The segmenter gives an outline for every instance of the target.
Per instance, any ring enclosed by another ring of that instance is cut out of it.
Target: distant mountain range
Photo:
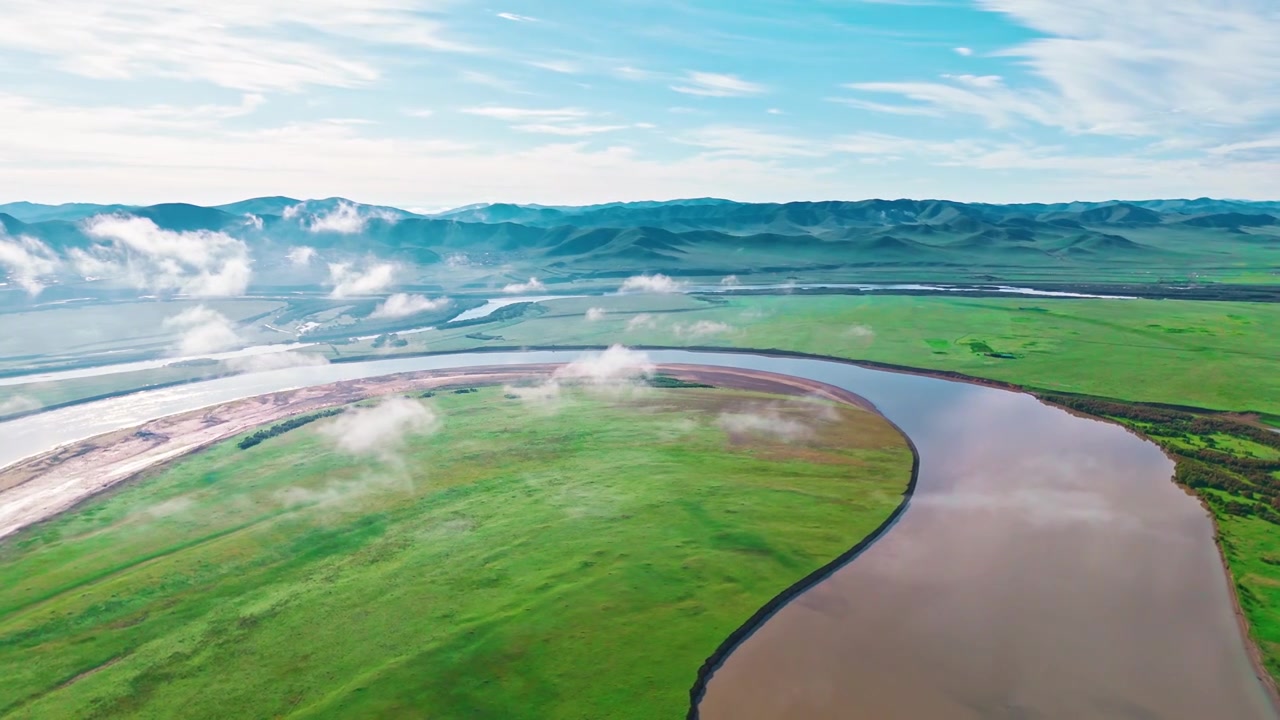
[[[64,258],[91,251],[105,240],[89,230],[98,215],[132,216],[152,223],[157,234],[146,242],[210,239],[208,233],[220,233],[243,243],[251,255],[255,285],[287,286],[322,283],[326,267],[300,268],[294,248],[307,245],[324,261],[393,261],[410,270],[404,281],[451,287],[477,287],[537,275],[551,281],[621,277],[643,271],[685,276],[822,273],[822,277],[853,280],[1038,277],[1067,280],[1175,276],[1214,270],[1275,272],[1280,263],[1280,202],[1197,199],[1002,205],[929,200],[877,200],[776,203],[743,203],[712,198],[618,203],[577,207],[502,204],[473,205],[428,215],[334,198],[303,201],[285,197],[262,197],[211,207],[177,203],[147,206],[13,203],[0,205],[0,223],[7,235],[40,244],[29,251]]]

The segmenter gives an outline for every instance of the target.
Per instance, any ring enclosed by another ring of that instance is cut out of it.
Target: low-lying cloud
[[[740,285],[740,281],[738,276],[732,274],[722,278],[719,283],[722,286],[736,286]]]
[[[734,331],[733,327],[725,323],[707,320],[702,320],[688,324],[677,324],[673,326],[673,330],[678,336],[694,338],[728,333]]]
[[[326,357],[315,353],[286,351],[248,355],[224,359],[223,364],[231,371],[244,373],[265,372],[286,369],[320,366],[330,364]]]
[[[353,296],[364,296],[382,293],[394,284],[398,268],[395,263],[371,262],[367,263],[361,268],[357,268],[351,262],[328,263],[329,275],[329,283],[334,287],[329,296],[338,299]]]
[[[591,307],[586,312],[584,318],[589,322],[595,322],[603,319],[606,314],[606,309],[599,307]]]
[[[327,212],[314,215],[306,225],[308,230],[313,233],[329,232],[343,234],[356,234],[364,232],[369,222],[373,220],[381,220],[391,222],[397,221],[398,217],[393,213],[375,208],[364,208],[352,203],[341,201]],[[296,216],[300,213],[295,210],[292,215],[286,214],[286,218]]]
[[[317,252],[314,247],[302,245],[291,248],[286,256],[290,263],[296,267],[305,267],[310,265],[317,255]]]
[[[674,280],[670,277],[660,273],[651,275],[643,274],[627,278],[619,288],[619,293],[634,292],[661,293],[673,293],[681,291],[683,284]]]
[[[813,435],[813,428],[801,421],[784,416],[775,408],[760,408],[752,411],[723,413],[718,417],[717,424],[732,436],[749,435],[771,437],[787,442],[794,442],[806,439]]]
[[[631,331],[643,329],[651,329],[657,327],[657,321],[655,317],[646,313],[641,313],[628,320],[627,326],[627,330]]]
[[[507,285],[502,288],[502,292],[508,294],[523,294],[533,292],[542,292],[546,290],[546,286],[535,277],[530,277],[528,281],[524,283],[512,283]]]
[[[37,239],[25,235],[11,236],[0,225],[0,267],[6,268],[12,280],[25,290],[30,296],[35,297],[46,287],[45,278],[55,275],[61,267],[61,262],[53,251]]]
[[[399,397],[384,399],[376,406],[350,409],[319,429],[322,435],[330,439],[339,450],[352,455],[373,456],[388,461],[395,459],[409,437],[430,435],[439,430],[443,423],[433,410],[418,401]]]
[[[180,337],[173,349],[176,356],[200,355],[225,351],[241,345],[243,341],[238,335],[231,321],[222,313],[199,304],[163,320],[162,327],[180,330]]]
[[[17,395],[0,401],[0,415],[7,415],[37,410],[44,405],[38,400],[26,395]]]
[[[632,350],[619,344],[615,344],[602,352],[589,353],[555,371],[553,378],[557,380],[572,380],[594,385],[605,385],[629,381],[653,374],[656,367],[646,353]]]
[[[397,293],[390,296],[374,310],[370,318],[397,318],[425,312],[439,310],[449,306],[453,301],[446,297],[430,299],[422,295],[401,293]]]
[[[631,394],[645,387],[643,380],[655,372],[656,367],[646,354],[616,344],[602,352],[589,353],[559,368],[545,382],[531,386],[505,386],[504,391],[544,412],[555,413],[562,407],[561,389],[565,385],[581,387],[593,392],[624,395]]]
[[[88,236],[101,241],[87,250],[73,249],[68,255],[79,273],[85,276],[122,278],[133,287],[159,292],[172,291],[198,297],[236,296],[244,294],[252,277],[251,261],[247,244],[225,233],[205,230],[175,231],[160,229],[151,219],[115,214],[94,216],[84,222],[83,229]]]

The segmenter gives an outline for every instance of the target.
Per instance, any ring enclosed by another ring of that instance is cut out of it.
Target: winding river
[[[1275,712],[1247,654],[1205,510],[1170,481],[1172,463],[1155,447],[1118,427],[1068,414],[1022,394],[977,385],[875,370],[829,361],[727,353],[651,351],[654,362],[726,366],[780,373],[827,382],[866,397],[913,439],[921,459],[917,488],[902,518],[860,556],[785,606],[733,650],[711,678],[697,710],[704,720],[767,718],[946,718],[951,719],[1130,718],[1134,719],[1275,718]],[[244,375],[151,391],[48,412],[0,425],[0,466],[87,437],[229,400],[297,387],[400,372],[485,365],[566,362],[579,352],[477,353],[364,362]]]

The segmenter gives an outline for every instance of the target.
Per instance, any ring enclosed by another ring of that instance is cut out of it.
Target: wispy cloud
[[[397,318],[442,309],[452,304],[452,300],[446,297],[430,299],[422,295],[401,293],[397,293],[390,296],[381,304],[377,307],[371,315],[372,318]]]
[[[3,226],[0,226],[0,266],[7,270],[11,279],[26,291],[30,296],[35,297],[46,287],[47,280],[57,273],[61,266],[60,260],[52,250],[37,239],[23,235],[15,237],[8,235]]]
[[[313,260],[317,257],[317,252],[314,247],[302,245],[292,247],[285,256],[291,264],[297,267],[305,267],[310,265]]]
[[[581,66],[573,61],[563,60],[532,60],[525,63],[530,66],[562,74],[576,74],[582,72]]]
[[[122,215],[99,215],[86,220],[82,226],[88,237],[107,242],[84,250],[71,250],[71,260],[82,275],[119,277],[135,287],[160,291],[174,291],[193,296],[210,297],[240,295],[246,291],[252,275],[249,251],[245,243],[225,233],[208,231],[173,231],[161,229],[151,219]]]
[[[516,295],[534,292],[542,292],[546,290],[546,286],[535,277],[530,277],[528,281],[523,283],[512,283],[508,284],[502,288],[502,293]]]
[[[505,20],[516,22],[522,22],[526,23],[531,22],[538,22],[538,19],[533,17],[509,12],[497,12],[496,16]]]
[[[732,437],[745,436],[762,436],[774,438],[787,442],[794,442],[809,438],[813,433],[813,429],[805,423],[783,415],[776,408],[763,407],[753,410],[721,413],[716,423]]]
[[[203,305],[196,305],[164,320],[162,324],[165,328],[177,330],[180,334],[179,340],[173,349],[174,355],[179,357],[215,353],[229,350],[243,344],[232,323],[224,314]]]
[[[953,50],[956,54],[967,57],[973,55],[973,50],[968,47],[961,46],[953,48]]]
[[[591,322],[596,322],[603,319],[607,313],[606,309],[599,307],[591,307],[586,311],[584,316],[586,321]]]
[[[693,338],[725,334],[733,332],[734,328],[726,323],[708,320],[702,320],[687,324],[676,324],[671,328],[677,336]]]
[[[318,0],[301,5],[277,2],[241,3],[207,3],[196,0],[173,0],[160,5],[142,0],[120,0],[106,4],[92,0],[70,0],[53,5],[35,0],[14,0],[5,6],[5,27],[0,39],[7,48],[50,58],[63,70],[88,77],[113,80],[141,77],[157,77],[204,81],[230,88],[249,90],[297,90],[309,85],[349,87],[371,82],[381,75],[371,56],[360,58],[352,50],[352,44],[375,43],[438,52],[470,52],[476,48],[451,36],[436,15],[427,13],[435,3],[381,0],[353,3],[346,0]]]
[[[306,223],[306,228],[313,233],[322,233],[327,232],[343,234],[358,234],[365,230],[370,221],[379,220],[386,222],[395,222],[399,217],[393,213],[376,208],[362,207],[346,201],[339,201],[334,207],[327,211],[310,216]],[[284,217],[289,218],[298,216],[300,208],[305,209],[305,205],[286,209]]]
[[[582,122],[596,114],[582,109],[573,107],[555,108],[528,108],[493,106],[463,108],[459,112],[508,122],[512,129],[522,132],[569,136],[579,136],[621,130],[633,126],[619,123],[606,124]]]
[[[676,138],[682,143],[703,148],[713,153],[728,156],[771,158],[786,157],[820,157],[827,154],[826,150],[809,139],[762,131],[749,128],[726,126],[710,126],[689,131]]]
[[[395,397],[384,400],[375,406],[350,409],[319,428],[320,432],[331,440],[338,449],[349,454],[379,457],[385,461],[394,462],[409,437],[429,435],[438,431],[443,424],[439,416],[430,408],[420,402],[404,398]]]
[[[333,287],[330,297],[339,298],[379,294],[395,283],[398,267],[395,263],[368,261],[361,268],[350,262],[329,263],[328,267],[329,273],[329,282]]]
[[[995,54],[1021,60],[1042,82],[1010,88],[998,83],[974,83],[971,76],[956,76],[950,84],[925,81],[856,83],[848,87],[870,93],[896,94],[925,106],[953,113],[977,115],[998,129],[1020,119],[1073,132],[1112,135],[1156,135],[1182,127],[1240,126],[1280,116],[1280,97],[1269,91],[1280,82],[1280,48],[1273,39],[1280,35],[1280,18],[1255,0],[1190,0],[1172,5],[1153,0],[1119,4],[1102,0],[1056,3],[1045,0],[979,0],[979,7],[1005,16],[1045,36]]]
[[[736,75],[694,71],[687,71],[679,83],[669,86],[672,90],[684,94],[708,97],[731,97],[757,95],[766,92],[767,88],[763,85],[745,80]]]
[[[683,284],[666,275],[659,273],[653,274],[643,274],[626,278],[619,289],[619,293],[636,292],[659,293],[673,293],[682,291]]]

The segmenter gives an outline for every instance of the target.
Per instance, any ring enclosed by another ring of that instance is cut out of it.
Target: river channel
[[[1071,415],[1026,395],[979,385],[869,369],[832,361],[729,353],[650,351],[652,361],[755,369],[823,381],[865,397],[912,439],[921,457],[917,487],[901,520],[854,560],[783,607],[731,652],[711,678],[697,710],[703,720],[770,718],[1017,718],[1248,719],[1277,717],[1250,661],[1205,509],[1171,482],[1172,464],[1155,446],[1116,426]],[[581,353],[537,351],[517,353],[474,353],[351,363],[243,375],[149,391],[43,413],[0,424],[0,467],[66,443],[213,404],[285,389],[392,373],[486,365],[567,362]]]

